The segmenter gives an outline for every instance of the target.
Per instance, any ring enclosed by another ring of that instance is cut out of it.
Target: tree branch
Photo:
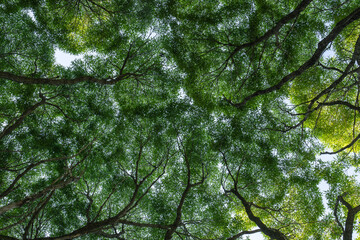
[[[252,234],[261,232],[261,229],[257,229],[255,230],[247,231],[243,231],[229,238],[226,239],[229,240],[234,240],[239,238],[243,236],[244,235]]]
[[[336,24],[332,31],[322,40],[318,43],[318,47],[310,59],[303,64],[296,70],[284,77],[276,84],[268,88],[261,90],[259,90],[250,95],[246,97],[239,103],[233,103],[230,101],[232,105],[238,108],[243,107],[247,102],[256,97],[262,95],[270,93],[280,89],[283,85],[291,81],[296,77],[300,75],[315,64],[316,64],[325,50],[329,43],[333,41],[340,33],[343,29],[353,22],[360,18],[360,7],[353,11],[353,12]]]
[[[277,229],[270,228],[265,225],[260,218],[255,216],[252,211],[251,208],[251,204],[245,200],[245,198],[241,195],[240,194],[237,189],[234,188],[230,190],[242,203],[245,209],[246,213],[251,221],[253,221],[260,229],[263,233],[273,239],[282,240],[287,240],[287,237],[281,232]]]
[[[62,85],[71,85],[79,83],[84,82],[96,83],[104,85],[113,85],[122,80],[132,77],[136,76],[138,74],[131,73],[127,73],[120,75],[115,78],[107,78],[101,79],[90,76],[85,76],[79,77],[72,79],[67,79],[45,78],[35,78],[18,75],[13,74],[9,72],[6,72],[0,71],[0,78],[1,78],[24,84],[38,84],[53,85],[57,86]]]
[[[43,97],[41,101],[38,102],[29,108],[25,110],[17,120],[12,124],[5,127],[4,129],[0,134],[0,140],[7,135],[11,134],[16,128],[20,126],[26,117],[31,114],[39,107],[45,104],[46,102],[46,98]]]
[[[251,42],[242,44],[237,46],[236,47],[230,55],[225,62],[229,61],[232,57],[242,49],[249,47],[251,47],[265,40],[266,40],[275,34],[281,29],[283,25],[287,24],[290,21],[298,16],[312,1],[313,0],[303,0],[292,12],[288,14],[278,21],[276,25],[271,29],[267,31],[264,35]],[[234,46],[236,45],[231,45]]]

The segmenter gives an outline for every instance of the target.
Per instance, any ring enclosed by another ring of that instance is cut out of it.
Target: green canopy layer
[[[77,239],[185,239],[194,240],[247,239],[258,232],[266,239],[355,239],[360,229],[360,180],[357,174],[359,164],[360,138],[360,0],[254,0],[192,1],[176,0],[0,0],[0,239],[54,240]],[[56,50],[79,56],[67,68],[57,61]]]

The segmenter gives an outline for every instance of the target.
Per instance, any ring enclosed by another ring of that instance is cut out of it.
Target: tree
[[[65,1],[35,0],[13,0],[0,3],[0,124],[0,239],[9,239],[242,239],[260,231],[267,239],[352,239],[359,217],[359,183],[354,175],[346,173],[358,168],[360,39],[359,34],[360,10],[358,1],[293,0],[289,1],[156,1],[88,0]],[[84,58],[74,61],[68,69],[56,63],[54,53],[57,48],[73,54],[83,54]],[[326,193],[329,211],[323,204],[323,196],[318,186],[321,181],[327,182],[331,188]],[[337,155],[332,161],[326,161],[319,158],[320,153]]]

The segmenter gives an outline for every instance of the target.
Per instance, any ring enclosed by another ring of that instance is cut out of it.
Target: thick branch
[[[91,142],[83,147],[80,151],[73,155],[69,156],[54,158],[47,159],[39,161],[40,162],[30,164],[24,171],[17,176],[6,190],[0,194],[0,199],[8,195],[14,188],[14,187],[19,180],[31,170],[37,166],[41,164],[50,162],[61,161],[69,159],[76,157],[82,153],[84,151],[91,145],[93,144],[96,139],[95,137]]]
[[[352,237],[354,224],[355,216],[360,210],[360,205],[355,207],[353,207],[346,201],[345,200],[342,195],[338,197],[338,201],[340,201],[347,209],[348,210],[345,224],[345,229],[343,229],[343,240],[350,240],[354,239]]]
[[[338,213],[338,208],[340,200],[340,195],[337,199],[336,203],[335,204],[334,212],[335,220],[342,230],[344,232],[345,230],[338,217],[337,211]]]
[[[153,228],[164,229],[166,230],[170,228],[170,226],[158,224],[141,223],[131,221],[127,220],[118,220],[117,223],[121,223],[122,224],[134,226],[141,227],[146,227]]]
[[[171,228],[169,226],[156,224],[138,223],[122,219],[121,218],[125,217],[129,211],[135,207],[143,197],[147,194],[149,190],[160,178],[165,172],[165,168],[167,163],[168,158],[165,159],[161,161],[159,165],[155,166],[150,173],[145,176],[141,181],[135,183],[135,188],[133,193],[129,201],[125,207],[114,216],[101,221],[95,222],[89,222],[84,226],[68,234],[61,236],[49,238],[36,238],[36,240],[64,240],[76,238],[82,236],[93,233],[98,233],[105,228],[112,225],[121,223],[123,224],[141,227],[147,227],[154,228],[167,229]],[[162,172],[150,185],[143,194],[139,195],[140,188],[145,181],[147,179],[156,171],[165,160],[164,167]]]
[[[360,107],[353,105],[352,104],[345,101],[337,100],[339,101],[326,102],[322,102],[318,104],[320,105],[327,106],[342,105],[346,106],[351,109],[356,111],[360,112]]]
[[[191,189],[192,188],[197,186],[203,183],[205,179],[205,174],[203,168],[203,173],[201,181],[192,184],[191,181],[191,170],[190,166],[189,157],[184,148],[181,141],[180,140],[181,146],[183,149],[183,155],[185,162],[187,170],[187,184],[185,189],[182,194],[180,201],[178,205],[176,213],[176,217],[171,227],[166,233],[164,239],[168,240],[172,239],[172,236],[181,222],[182,210],[186,198]]]
[[[20,240],[17,238],[15,238],[3,235],[0,235],[0,239],[3,240]]]
[[[255,230],[247,231],[243,231],[229,238],[226,239],[229,240],[234,240],[239,238],[243,236],[244,235],[252,234],[256,233],[261,232],[261,229],[257,229]]]
[[[77,178],[73,177],[72,177],[64,181],[57,184],[50,185],[50,186],[37,193],[24,198],[24,199],[14,202],[0,208],[0,215],[6,212],[15,208],[18,208],[24,205],[29,202],[33,201],[40,198],[45,195],[54,190],[63,188],[69,184],[73,182],[78,180]]]
[[[169,226],[158,224],[140,223],[127,220],[119,219],[118,220],[115,216],[102,221],[89,223],[83,227],[69,234],[57,237],[55,237],[35,238],[34,240],[66,240],[75,238],[92,233],[99,233],[99,230],[103,229],[104,227],[116,224],[122,224],[134,226],[139,227],[155,228],[159,229],[163,229],[167,230],[171,227]]]
[[[358,134],[356,138],[355,138],[347,145],[334,152],[323,152],[320,154],[336,154],[345,150],[346,149],[347,149],[353,146],[360,138],[360,134]]]
[[[230,59],[238,52],[242,49],[249,47],[251,47],[261,42],[266,40],[275,34],[281,29],[283,25],[287,24],[290,21],[298,16],[312,1],[313,0],[303,0],[292,12],[280,19],[274,27],[266,32],[264,35],[255,40],[251,42],[242,44],[236,47],[232,53],[230,55],[226,61]]]
[[[255,216],[252,211],[251,208],[251,204],[245,200],[245,198],[241,196],[239,192],[234,188],[235,189],[231,189],[231,192],[241,201],[250,220],[254,222],[261,230],[262,232],[268,236],[273,239],[282,240],[287,240],[287,237],[281,232],[277,229],[270,228],[265,225],[260,218]]]
[[[23,238],[26,239],[29,233],[30,225],[31,227],[33,223],[42,209],[46,206],[50,199],[53,195],[55,191],[56,190],[52,190],[43,203],[36,209],[27,225],[26,226],[24,230]]]
[[[34,112],[37,108],[46,103],[46,98],[43,97],[41,101],[35,104],[29,108],[25,110],[22,114],[13,124],[6,126],[2,132],[0,134],[0,140],[7,135],[8,135],[18,127],[19,127],[26,117]]]
[[[165,235],[165,240],[169,240],[172,239],[172,236],[181,222],[182,210],[186,197],[192,187],[191,181],[190,177],[191,177],[190,167],[188,163],[188,160],[184,160],[186,161],[187,169],[187,184],[185,189],[182,194],[180,201],[178,205],[176,213],[176,217],[172,225],[171,229],[168,230]],[[185,155],[185,159],[187,158]]]
[[[109,78],[101,79],[90,76],[84,76],[72,79],[67,79],[45,78],[34,78],[23,76],[17,75],[7,72],[0,72],[0,78],[1,78],[24,84],[34,84],[57,85],[71,85],[79,83],[84,82],[96,83],[104,85],[112,85],[124,79],[126,79],[130,77],[135,77],[139,74],[130,73],[126,73],[118,76],[119,77],[113,78]]]
[[[318,47],[310,59],[307,61],[296,70],[284,77],[276,84],[268,88],[261,90],[259,90],[248,96],[244,98],[242,102],[238,103],[232,103],[235,107],[239,108],[245,105],[249,101],[254,98],[258,96],[270,93],[280,89],[283,85],[291,81],[296,77],[299,76],[315,64],[316,64],[325,50],[328,45],[340,34],[343,29],[353,22],[360,18],[360,8],[358,8],[342,20],[338,22],[331,32],[322,40],[318,43]]]
[[[118,233],[112,234],[100,231],[100,232],[97,233],[97,235],[99,235],[106,238],[106,239],[115,238],[121,240],[126,240],[125,238],[119,237],[123,234],[122,233]]]

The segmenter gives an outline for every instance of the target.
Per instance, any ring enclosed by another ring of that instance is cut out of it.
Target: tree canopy
[[[130,0],[4,0],[0,5],[0,239],[54,240],[77,239],[195,239],[246,239],[254,233],[261,233],[267,239],[353,239],[360,230],[360,183],[357,177],[360,146],[360,0],[224,0],[218,1]],[[56,49],[69,53],[83,55],[67,68],[55,62]],[[329,189],[324,192],[319,183],[328,183]],[[335,156],[330,161],[321,155]]]

